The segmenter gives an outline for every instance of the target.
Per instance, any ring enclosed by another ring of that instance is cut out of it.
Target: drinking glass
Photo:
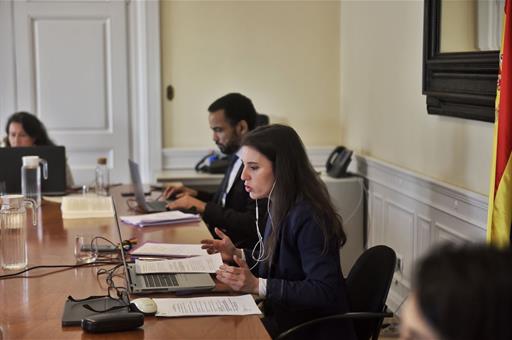
[[[97,240],[94,236],[90,235],[77,235],[75,239],[75,244],[74,253],[77,263],[90,263],[95,262],[98,256],[98,249]]]

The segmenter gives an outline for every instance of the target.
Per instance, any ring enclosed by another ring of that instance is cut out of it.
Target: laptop
[[[135,263],[127,263],[124,251],[120,251],[128,291],[132,294],[142,294],[172,292],[182,293],[210,291],[215,287],[215,283],[209,273],[185,273],[181,274],[177,273],[143,274],[137,274],[135,268]],[[120,244],[123,241],[116,209],[114,204],[115,218],[118,234]]]
[[[137,203],[140,210],[147,213],[160,212],[167,211],[167,201],[146,201],[144,193],[143,186],[141,179],[139,167],[137,163],[129,159],[129,167],[135,198]]]
[[[36,146],[33,147],[0,148],[0,158],[2,165],[0,168],[0,182],[5,182],[6,186],[6,192],[10,194],[21,193],[21,177],[22,157],[27,156],[38,156],[46,161],[48,165],[48,177],[45,181],[41,170],[41,192],[45,195],[64,195],[66,192],[66,164],[65,147],[61,146]]]

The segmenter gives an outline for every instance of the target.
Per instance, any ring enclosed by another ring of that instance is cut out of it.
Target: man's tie
[[[231,157],[230,164],[225,174],[220,187],[221,188],[220,193],[218,197],[217,203],[222,205],[223,207],[225,204],[225,199],[227,195],[228,191],[229,178],[230,178],[232,170],[234,165],[238,159],[237,155],[232,155]]]

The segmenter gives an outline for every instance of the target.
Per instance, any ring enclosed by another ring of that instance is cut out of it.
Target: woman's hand
[[[202,245],[201,248],[206,249],[209,254],[220,252],[222,257],[223,261],[233,261],[234,254],[235,255],[241,256],[242,252],[241,250],[235,247],[230,238],[219,229],[215,227],[215,232],[220,238],[220,240],[214,239],[208,239],[200,241]]]
[[[248,266],[246,262],[239,257],[235,255],[233,260],[237,263],[239,267],[235,267],[227,265],[220,266],[216,273],[216,277],[218,281],[225,284],[235,291],[240,292],[244,292],[254,294],[259,294],[259,279],[253,275]]]

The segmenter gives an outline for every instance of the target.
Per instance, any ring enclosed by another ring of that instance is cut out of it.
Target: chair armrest
[[[290,329],[280,334],[277,338],[279,340],[285,339],[292,335],[296,332],[305,328],[319,324],[326,321],[348,319],[352,320],[359,319],[380,319],[386,317],[392,317],[394,313],[386,312],[350,312],[348,313],[332,315],[320,318],[305,322]]]

